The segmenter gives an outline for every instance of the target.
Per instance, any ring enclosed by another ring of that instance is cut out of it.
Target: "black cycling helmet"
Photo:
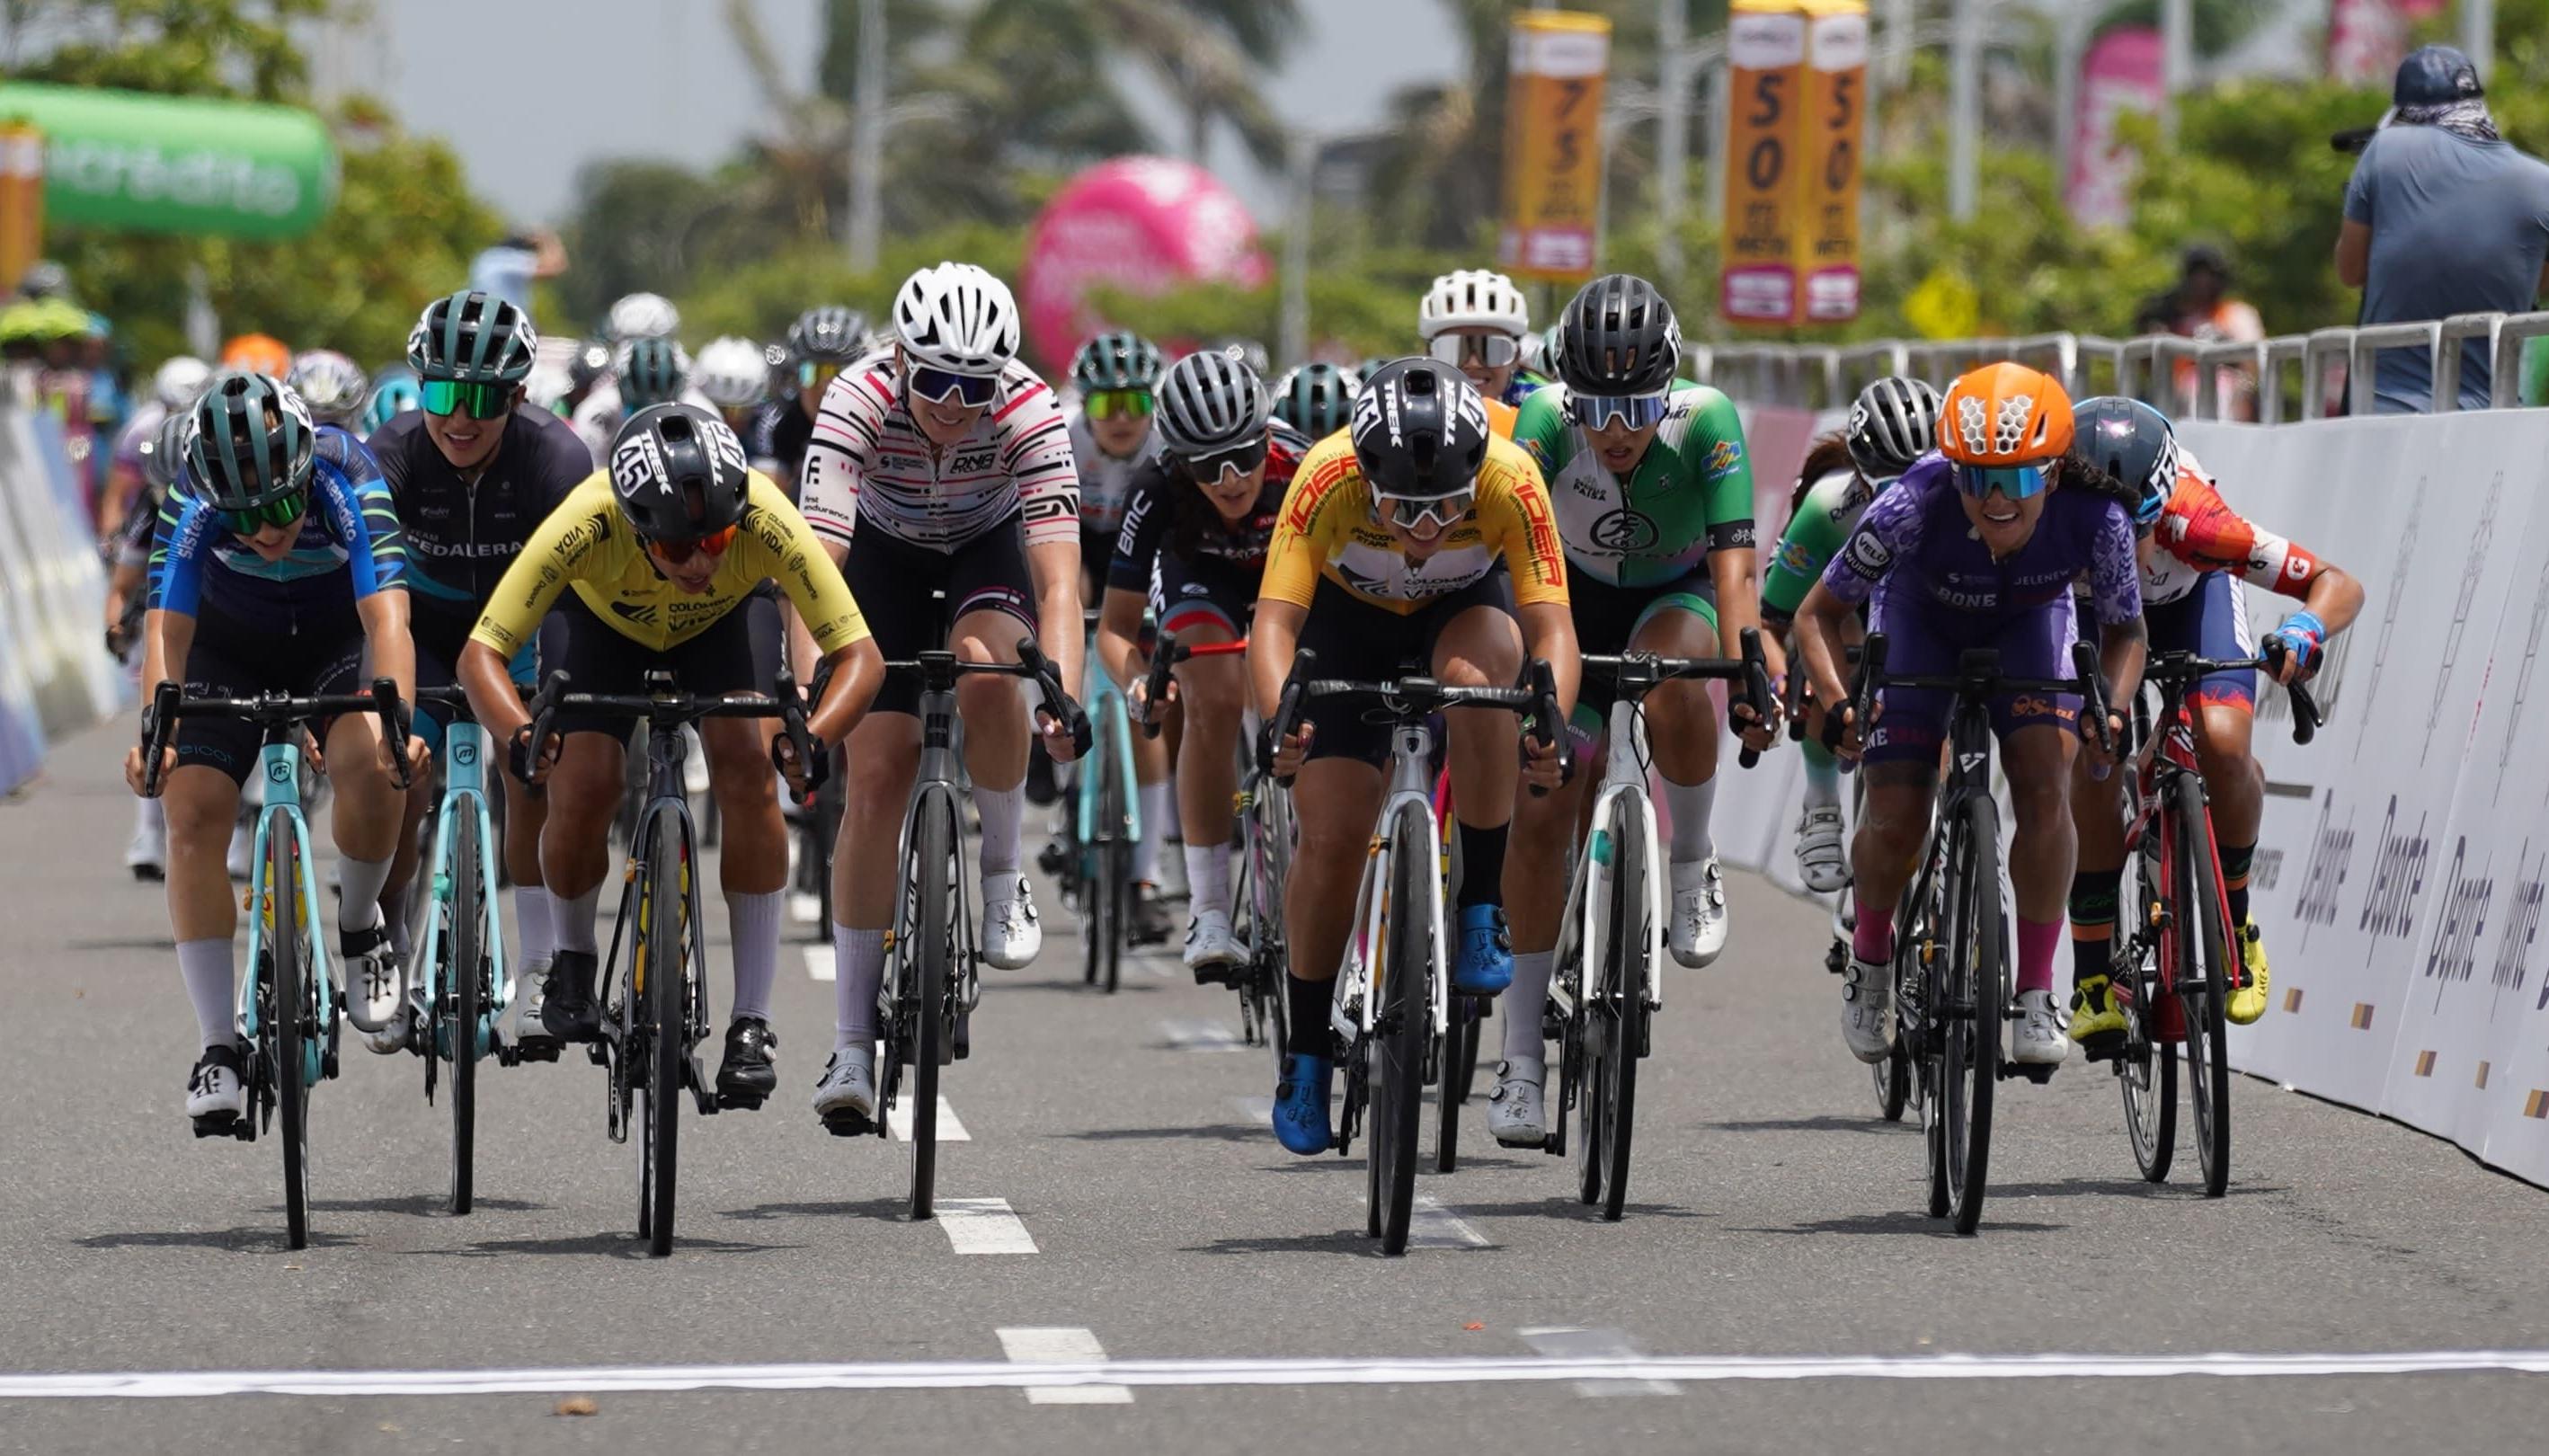
[[[733,431],[712,411],[682,403],[664,403],[638,410],[627,419],[614,437],[608,468],[619,510],[639,537],[662,542],[694,542],[733,526],[741,519],[750,471],[743,447]]]
[[[1070,363],[1072,382],[1085,394],[1104,391],[1153,389],[1159,382],[1162,369],[1161,351],[1149,340],[1127,330],[1097,334],[1081,346]]]
[[[537,338],[526,316],[511,302],[487,293],[462,289],[427,306],[409,338],[407,360],[421,380],[452,380],[467,383],[521,383],[529,374],[535,361]]]
[[[1352,443],[1359,466],[1374,497],[1435,501],[1472,490],[1488,449],[1489,424],[1481,395],[1456,367],[1424,356],[1393,360],[1367,378],[1355,403],[1351,426]]]
[[[1614,273],[1587,283],[1567,305],[1560,319],[1561,334],[1553,363],[1560,380],[1573,393],[1601,397],[1656,395],[1671,388],[1679,360],[1679,330],[1671,308],[1652,283],[1634,275]]]
[[[632,411],[676,400],[690,384],[691,360],[675,340],[643,337],[623,344],[618,367],[618,386],[623,405]]]
[[[1202,349],[1180,358],[1158,380],[1154,419],[1161,445],[1171,455],[1188,458],[1207,456],[1263,437],[1271,414],[1265,392],[1257,373],[1243,360],[1221,349]]]
[[[611,371],[614,355],[611,346],[599,340],[590,340],[579,345],[569,364],[570,387],[577,390],[589,390]]]
[[[1346,427],[1358,389],[1351,374],[1336,364],[1313,361],[1295,368],[1277,385],[1274,414],[1312,438],[1322,437]]]
[[[1847,450],[1859,473],[1871,482],[1901,475],[1920,456],[1935,448],[1940,400],[1936,391],[1925,381],[1899,376],[1885,376],[1871,382],[1858,394],[1851,408],[1844,437]]]
[[[2083,400],[2074,405],[2075,450],[2137,498],[2132,510],[2137,532],[2154,528],[2178,482],[2179,460],[2172,425],[2154,408],[2137,400],[2110,396]]]
[[[847,362],[864,354],[870,326],[862,315],[846,307],[826,306],[807,310],[797,319],[789,330],[787,342],[797,361]]]
[[[247,513],[308,491],[314,472],[316,429],[304,403],[283,383],[263,374],[236,371],[219,375],[193,408],[193,428],[186,446],[186,465],[196,493],[217,510]]]

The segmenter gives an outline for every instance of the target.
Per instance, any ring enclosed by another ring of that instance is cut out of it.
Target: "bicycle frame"
[[[961,727],[953,685],[924,684],[918,704],[923,729],[922,752],[897,837],[897,865],[907,864],[912,851],[912,833],[926,812],[944,813],[961,833],[963,823],[958,787],[962,781]],[[904,885],[897,901],[890,949],[879,993],[880,1025],[890,1021],[902,997],[903,952],[915,944],[918,885]],[[972,1011],[980,1000],[980,979],[971,941],[972,909],[964,875],[950,881],[955,900],[950,919],[964,953],[952,962],[960,1011]],[[888,1082],[898,1082],[898,1066],[886,1069]],[[885,1132],[883,1116],[877,1119],[880,1136]]]
[[[1382,951],[1386,921],[1404,909],[1385,904],[1397,843],[1416,845],[1430,860],[1435,856],[1441,828],[1434,809],[1430,763],[1433,744],[1431,732],[1422,723],[1394,728],[1391,781],[1369,847],[1366,866],[1359,886],[1351,938],[1336,983],[1330,1018],[1333,1029],[1350,1040],[1368,1038],[1375,1027],[1383,988],[1374,985],[1374,966]],[[1428,1010],[1434,1035],[1441,1036],[1449,1029],[1449,975],[1440,874],[1431,872],[1426,879],[1435,889],[1424,912],[1430,917],[1432,975]]]
[[[1077,839],[1084,858],[1083,876],[1094,875],[1094,864],[1087,862],[1087,848],[1096,838],[1101,808],[1100,758],[1107,760],[1125,787],[1122,832],[1128,842],[1138,843],[1142,834],[1129,704],[1109,674],[1099,664],[1092,644],[1086,657],[1086,697],[1083,700],[1095,736],[1092,751],[1073,775],[1076,803]]]
[[[683,770],[689,736],[677,730],[655,731],[650,725],[648,739],[648,800],[639,815],[624,866],[622,893],[606,969],[616,964],[622,931],[634,932],[631,995],[643,997],[650,968],[643,961],[644,915],[652,915],[653,907],[644,904],[647,862],[642,852],[657,826],[667,822],[680,855],[691,966],[684,1053],[697,1103],[703,1116],[717,1111],[712,1085],[704,1075],[696,1050],[712,1025],[706,977],[705,918],[697,852],[696,824],[689,805]],[[602,1033],[623,1059],[618,1021],[606,1015]],[[677,1095],[680,1089],[649,1088],[650,1097]],[[622,1016],[643,1016],[633,1007],[622,1007]]]
[[[1606,957],[1605,927],[1600,911],[1618,862],[1615,846],[1628,839],[1646,870],[1645,931],[1650,942],[1642,958],[1644,998],[1649,1010],[1661,1009],[1659,958],[1654,952],[1665,921],[1662,884],[1653,868],[1662,863],[1655,812],[1647,790],[1644,716],[1636,703],[1623,694],[1610,706],[1605,770],[1589,820],[1590,829],[1575,867],[1560,923],[1556,964],[1571,966],[1571,975],[1552,980],[1552,995],[1563,1014],[1570,1016],[1589,998],[1589,979]]]
[[[439,981],[444,896],[449,892],[453,853],[451,825],[463,815],[475,815],[481,847],[481,890],[492,926],[501,922],[495,909],[501,902],[497,866],[502,851],[494,837],[485,767],[489,741],[485,730],[472,720],[456,714],[444,731],[444,788],[437,811],[428,884],[432,892],[414,963],[422,970],[427,1005],[437,1005],[447,990]],[[493,989],[479,1031],[482,1047],[513,1000],[502,934],[486,936]]]
[[[296,728],[280,728],[268,729],[258,757],[265,798],[257,819],[252,865],[246,971],[240,981],[238,1021],[242,1034],[254,1044],[261,1034],[260,992],[264,989],[263,956],[267,941],[266,929],[276,909],[278,889],[266,880],[269,844],[274,832],[288,831],[296,838],[301,884],[290,888],[312,961],[312,972],[320,1000],[319,1027],[326,1028],[335,1024],[335,990],[320,915],[320,897],[307,820],[302,815],[299,785],[303,760]],[[305,1087],[318,1084],[324,1065],[324,1035],[308,1043],[301,1073]]]

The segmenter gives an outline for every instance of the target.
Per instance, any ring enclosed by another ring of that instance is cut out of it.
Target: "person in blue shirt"
[[[306,407],[287,386],[267,376],[236,371],[219,377],[195,405],[180,486],[167,494],[154,542],[142,680],[145,699],[167,680],[211,696],[348,693],[375,676],[391,678],[405,700],[414,690],[401,533],[380,473],[363,444],[336,427],[314,427]],[[237,911],[224,860],[241,785],[259,750],[260,730],[244,722],[183,719],[160,764],[169,834],[168,900],[179,964],[198,1021],[204,1051],[190,1078],[186,1108],[200,1134],[223,1133],[244,1113],[244,1046],[236,1028],[233,948]],[[352,715],[313,724],[334,794],[332,825],[340,869],[339,948],[349,981],[348,1015],[363,1031],[380,1030],[398,1006],[400,973],[378,903],[390,866],[403,807],[386,738],[371,715]],[[136,794],[143,790],[142,747],[127,755],[127,779]],[[427,750],[411,738],[410,768],[421,773]]]

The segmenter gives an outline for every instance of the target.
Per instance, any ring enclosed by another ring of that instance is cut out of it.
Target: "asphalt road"
[[[1542,1448],[1826,1451],[1885,1446],[2335,1451],[2535,1449],[2549,1407],[2548,1361],[2466,1354],[2549,1351],[2549,1198],[2423,1134],[2242,1078],[2233,1091],[2235,1179],[2225,1202],[2136,1178],[2107,1073],[2075,1064],[2042,1090],[2007,1083],[1983,1233],[1958,1240],[1923,1214],[1919,1136],[1876,1120],[1864,1073],[1840,1047],[1818,911],[1739,876],[1732,948],[1716,968],[1673,976],[1644,1078],[1631,1214],[1612,1226],[1575,1205],[1566,1164],[1488,1147],[1473,1108],[1461,1171],[1419,1180],[1434,1205],[1408,1257],[1383,1261],[1364,1235],[1361,1158],[1293,1159],[1266,1131],[1271,1058],[1230,1044],[1236,1006],[1161,959],[1108,998],[1080,986],[1068,917],[1044,894],[1049,950],[1032,970],[995,975],[945,1097],[969,1139],[941,1147],[941,1200],[976,1200],[974,1216],[907,1221],[901,1144],[825,1136],[803,1103],[828,1041],[831,992],[790,950],[776,1002],[784,1098],[685,1127],[680,1250],[655,1262],[635,1243],[636,1152],[604,1139],[601,1073],[579,1061],[494,1072],[482,1086],[478,1213],[443,1215],[448,1121],[422,1100],[419,1063],[360,1052],[317,1098],[314,1246],[284,1249],[277,1144],[193,1139],[179,1108],[194,1041],[156,889],[125,878],[124,723],[56,747],[48,777],[1,810],[0,1106],[0,1451],[782,1450],[948,1444],[1046,1451]]]

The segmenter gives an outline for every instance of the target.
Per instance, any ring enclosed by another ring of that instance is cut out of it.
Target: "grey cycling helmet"
[[[369,399],[370,381],[362,367],[340,351],[314,348],[296,356],[286,381],[307,405],[315,420],[349,427],[360,415]]]
[[[451,380],[467,383],[521,383],[534,365],[538,339],[526,316],[508,300],[483,292],[462,289],[428,306],[410,335],[406,359],[421,380]]]
[[[1179,360],[1162,376],[1157,389],[1155,424],[1164,450],[1182,457],[1206,456],[1264,437],[1271,411],[1259,375],[1243,360],[1221,349],[1201,349]]]
[[[693,362],[677,342],[669,339],[641,338],[622,344],[617,365],[618,384],[621,400],[630,411],[677,400],[689,386]]]
[[[1600,397],[1646,396],[1663,393],[1671,387],[1679,361],[1679,330],[1671,307],[1652,282],[1634,275],[1615,273],[1594,279],[1573,296],[1560,318],[1561,334],[1554,360],[1558,377],[1572,393]]]
[[[193,413],[191,409],[169,411],[152,440],[145,442],[142,451],[143,475],[154,490],[164,493],[170,489],[179,474],[190,445],[189,432],[193,429]]]
[[[2156,409],[2140,401],[2119,397],[2098,397],[2080,401],[2074,406],[2075,451],[2136,496],[2133,512],[2137,532],[2153,529],[2177,485],[2180,463],[2172,426]]]
[[[1162,368],[1161,351],[1149,340],[1126,330],[1098,334],[1084,343],[1071,360],[1071,379],[1084,394],[1119,390],[1151,390],[1158,384]]]
[[[1296,368],[1278,384],[1273,410],[1276,416],[1313,438],[1322,437],[1346,427],[1358,389],[1353,375],[1336,364],[1313,361]]]
[[[1871,382],[1857,396],[1851,408],[1844,437],[1847,450],[1861,475],[1872,481],[1900,476],[1920,456],[1935,448],[1940,400],[1936,391],[1925,381],[1901,376],[1885,376]]]
[[[866,352],[869,325],[863,315],[845,307],[827,306],[811,309],[801,315],[789,329],[787,343],[797,361],[847,363]]]
[[[261,374],[236,370],[218,376],[193,408],[193,430],[185,451],[187,469],[196,493],[217,510],[250,513],[308,490],[314,472],[316,429],[304,403],[287,385]]]

